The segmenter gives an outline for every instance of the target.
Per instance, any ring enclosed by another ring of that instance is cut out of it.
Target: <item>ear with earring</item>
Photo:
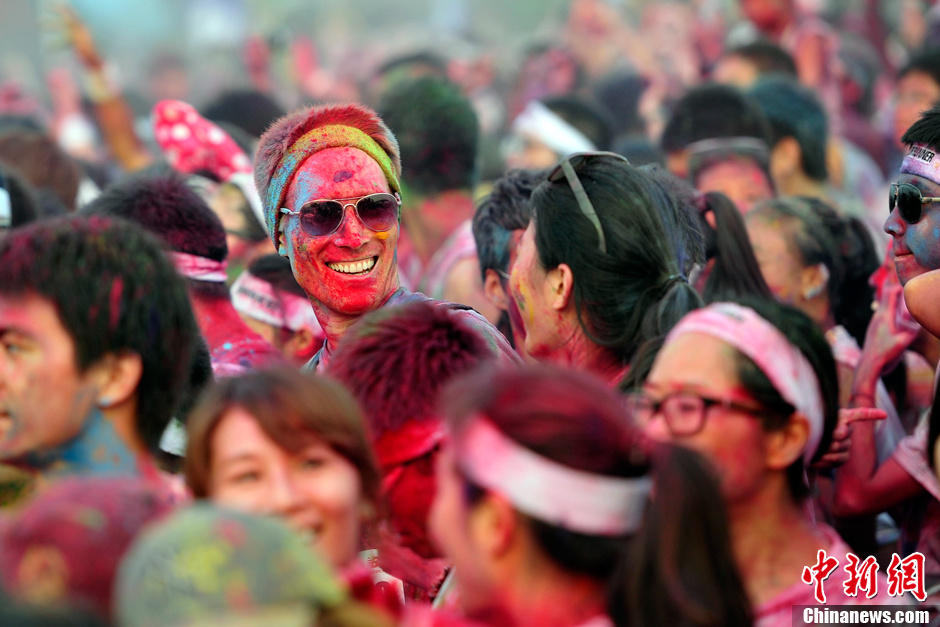
[[[114,400],[109,397],[105,396],[98,399],[97,404],[96,402],[98,408],[103,410],[110,408],[114,404]]]

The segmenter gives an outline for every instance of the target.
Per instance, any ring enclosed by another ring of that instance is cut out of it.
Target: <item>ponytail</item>
[[[733,556],[724,501],[711,469],[697,453],[682,447],[660,444],[653,449],[652,464],[655,487],[643,527],[630,541],[611,584],[608,612],[618,627],[651,627],[661,625],[692,627],[744,626],[752,624],[751,607]]]

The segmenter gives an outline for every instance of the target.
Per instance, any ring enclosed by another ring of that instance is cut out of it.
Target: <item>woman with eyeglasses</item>
[[[531,196],[533,217],[521,239],[509,283],[525,329],[525,352],[538,361],[570,365],[596,374],[613,385],[622,383],[639,348],[647,341],[662,335],[683,315],[700,305],[701,299],[687,281],[686,271],[702,257],[702,241],[694,213],[679,202],[677,193],[667,187],[666,177],[633,167],[622,157],[612,153],[579,153],[562,160]]]
[[[816,565],[820,549],[843,564],[850,549],[832,528],[812,522],[803,503],[810,492],[806,477],[807,466],[827,451],[838,416],[838,382],[831,350],[818,325],[797,309],[758,299],[750,304],[718,303],[689,314],[672,329],[657,357],[642,392],[629,398],[632,414],[651,438],[685,446],[705,455],[717,472],[729,517],[733,550],[759,626],[791,625],[791,605],[814,605],[814,586],[803,582],[804,568]],[[845,596],[840,570],[823,587],[829,604],[872,603],[862,593],[856,598]],[[880,580],[878,600],[885,597],[885,581]]]
[[[531,365],[511,371],[483,370],[456,381],[442,395],[441,410],[450,435],[437,468],[438,489],[429,520],[432,535],[455,568],[457,597],[465,615],[484,624],[523,627],[610,627],[614,625],[741,626],[752,624],[748,602],[730,550],[726,516],[716,482],[699,456],[675,446],[649,444],[623,415],[622,400],[601,381],[587,374],[541,365]]]

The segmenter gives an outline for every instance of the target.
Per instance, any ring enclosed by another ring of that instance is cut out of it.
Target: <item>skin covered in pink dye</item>
[[[893,237],[893,251],[896,270],[902,285],[906,285],[909,280],[931,270],[940,269],[940,213],[940,203],[924,204],[922,218],[916,224],[910,225],[902,219],[897,208],[892,211],[884,225],[884,230]],[[940,197],[940,185],[920,176],[912,174],[900,174],[896,180],[901,183],[910,183],[919,189],[924,197]]]
[[[341,225],[333,234],[313,238],[302,231],[299,216],[281,216],[280,253],[290,260],[295,277],[306,292],[328,339],[338,340],[346,328],[360,316],[381,306],[399,287],[396,247],[400,230],[397,224],[380,236],[360,223],[353,206],[348,206]],[[327,148],[308,157],[298,170],[288,189],[285,206],[296,212],[307,201],[318,199],[358,198],[369,194],[392,191],[378,164],[364,152],[354,148]],[[359,274],[346,274],[330,268],[328,264],[357,262],[364,260],[375,260],[374,268]]]

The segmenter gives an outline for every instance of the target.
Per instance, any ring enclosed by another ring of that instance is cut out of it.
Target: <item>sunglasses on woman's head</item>
[[[300,216],[301,226],[304,233],[312,237],[318,237],[333,234],[343,222],[346,206],[353,206],[356,214],[361,223],[372,231],[380,232],[389,231],[397,222],[401,201],[397,194],[377,193],[356,198],[334,199],[320,199],[309,201],[303,204],[299,211],[292,211],[287,208],[281,208],[281,213],[293,216]]]
[[[897,206],[901,219],[910,224],[916,224],[923,216],[924,206],[931,203],[940,202],[940,197],[925,197],[919,188],[909,183],[892,183],[889,193],[889,215]]]
[[[617,153],[602,151],[586,152],[574,153],[563,159],[548,175],[548,181],[554,183],[565,179],[575,195],[576,200],[583,214],[591,221],[597,232],[599,240],[598,248],[603,253],[607,254],[606,237],[597,214],[577,174],[586,164],[595,159],[603,157],[610,157],[629,165],[629,160]]]

